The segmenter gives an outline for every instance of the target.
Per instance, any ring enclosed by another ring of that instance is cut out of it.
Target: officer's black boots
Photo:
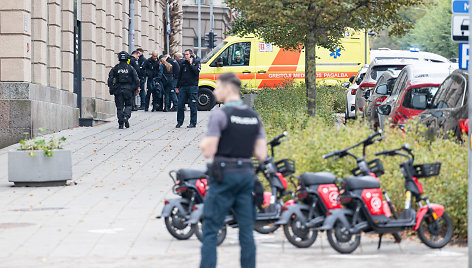
[[[122,123],[119,124],[119,129],[123,129],[124,128]]]
[[[130,127],[129,123],[128,118],[125,118],[124,123],[125,127],[128,128]]]
[[[155,105],[153,105],[153,107],[151,111],[152,112],[157,111],[157,109]]]
[[[179,123],[178,123],[176,126],[176,128],[179,128],[183,125]]]

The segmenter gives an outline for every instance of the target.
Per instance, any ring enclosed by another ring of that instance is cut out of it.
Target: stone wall
[[[52,87],[44,86],[32,83],[16,82],[4,82],[0,84],[0,148],[16,143],[21,139],[25,138],[25,132],[29,136],[38,134],[40,129],[43,129],[42,134],[50,133],[74,127],[78,125],[78,118],[79,110],[77,107],[77,97],[74,93]]]
[[[25,132],[36,134],[38,128],[45,128],[50,132],[78,126],[77,97],[74,93],[74,0],[1,0],[0,11],[0,147],[17,142]],[[129,0],[82,0],[82,117],[92,117],[97,120],[104,119],[115,115],[116,111],[114,104],[113,97],[109,95],[106,83],[109,71],[117,62],[116,54],[121,51],[128,51]],[[164,24],[165,0],[135,0],[135,17],[136,23],[135,46],[144,48],[146,58],[152,50],[164,51]]]

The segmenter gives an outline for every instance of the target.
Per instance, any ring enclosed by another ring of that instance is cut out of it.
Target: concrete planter
[[[245,104],[251,108],[251,109],[254,108],[254,101],[258,95],[256,94],[244,94],[242,97],[242,99],[244,103]]]
[[[47,157],[44,153],[44,151],[33,151],[35,156],[31,157],[28,153],[31,151],[12,151],[8,152],[8,180],[18,186],[40,186],[61,185],[65,185],[67,180],[72,180],[72,165],[71,150],[53,150],[53,157]]]

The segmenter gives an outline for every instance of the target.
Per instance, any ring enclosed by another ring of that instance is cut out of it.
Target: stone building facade
[[[39,128],[44,128],[47,133],[78,126],[79,117],[99,120],[116,115],[113,97],[109,95],[106,83],[109,71],[117,62],[116,52],[129,50],[129,38],[130,0],[0,0],[0,148],[19,141],[23,137],[25,132],[35,136]],[[135,47],[142,47],[147,57],[152,50],[164,51],[165,34],[165,0],[134,0],[135,36]],[[79,46],[76,36],[77,24],[81,25],[82,73],[74,76],[76,56],[74,48]],[[81,79],[81,102],[77,98],[77,85],[74,92],[74,77]],[[79,112],[78,103],[82,103],[81,116]]]
[[[183,7],[183,21],[182,44],[183,49],[193,49],[197,55],[198,49],[198,0],[184,0],[182,5]],[[213,0],[214,27],[214,31],[217,35],[215,42],[216,45],[227,37],[223,34],[230,29],[230,23],[233,18],[233,14],[230,8],[226,6],[223,0]],[[201,40],[202,48],[202,58],[210,51],[205,45],[205,33],[208,33],[210,29],[210,0],[201,0],[201,26],[202,42]]]

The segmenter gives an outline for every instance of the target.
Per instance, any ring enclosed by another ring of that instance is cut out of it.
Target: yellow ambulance
[[[216,85],[216,79],[221,73],[234,72],[241,80],[245,88],[256,89],[267,87],[273,87],[287,80],[297,82],[305,81],[305,51],[291,51],[282,49],[255,37],[247,37],[228,37],[210,52],[201,62],[201,68],[199,84],[199,93],[198,106],[199,110],[211,110],[216,103],[212,92]],[[346,30],[341,41],[342,46],[332,51],[322,48],[317,48],[317,79],[329,85],[346,81],[364,65],[369,63],[369,51],[368,38],[365,31]]]

